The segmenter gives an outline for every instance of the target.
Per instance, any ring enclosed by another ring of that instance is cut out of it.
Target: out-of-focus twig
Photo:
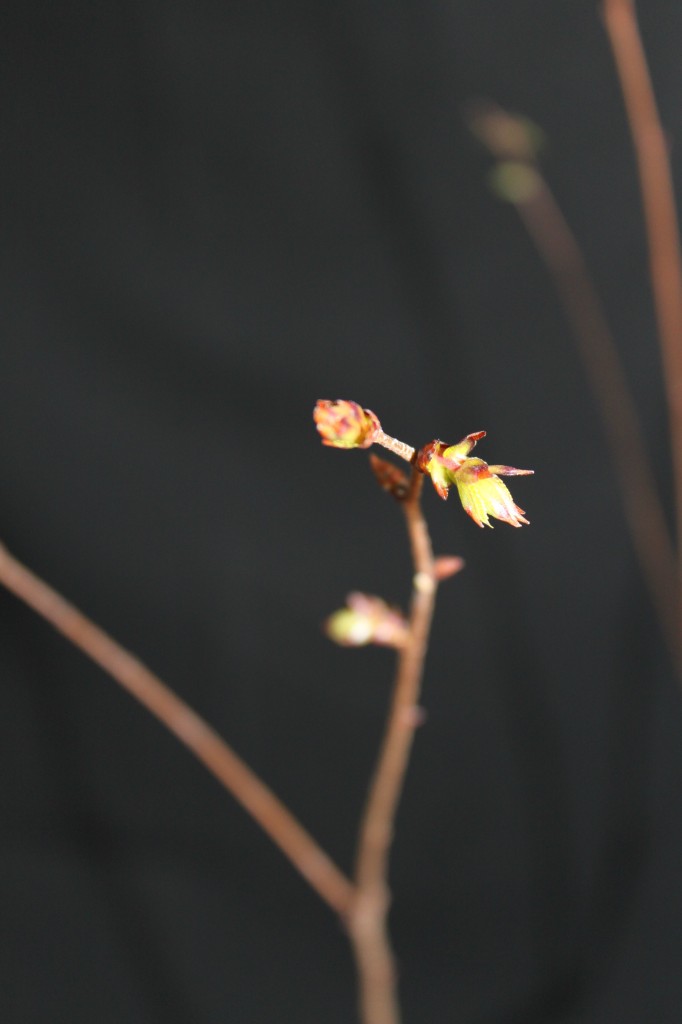
[[[648,240],[651,278],[659,333],[669,413],[671,448],[675,483],[676,537],[678,553],[678,595],[682,594],[682,261],[677,213],[667,143],[659,115],[637,21],[633,0],[603,0],[602,10],[619,77],[637,158]],[[682,619],[677,619],[677,634],[682,637]],[[682,616],[682,599],[677,612]]]
[[[4,546],[0,545],[0,583],[35,611],[103,669],[146,708],[198,758],[255,820],[324,901],[343,918],[348,912],[354,900],[354,887],[289,810],[209,725],[141,662],[10,554]]]
[[[626,518],[642,572],[674,663],[682,680],[682,646],[679,627],[679,591],[674,548],[645,446],[640,420],[610,328],[577,241],[536,162],[537,131],[522,118],[514,117],[493,103],[472,104],[469,113],[472,130],[498,160],[494,181],[497,191],[513,203],[549,271],[573,329],[582,362],[602,420],[623,499]]]

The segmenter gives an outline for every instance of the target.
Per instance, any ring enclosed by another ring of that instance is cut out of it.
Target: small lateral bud
[[[469,125],[474,135],[496,156],[500,159],[523,161],[530,163],[536,160],[545,143],[545,138],[541,128],[526,117],[508,112],[495,104],[484,101],[477,101],[469,106]]]
[[[407,637],[408,625],[399,609],[389,606],[379,597],[355,592],[348,595],[346,607],[338,610],[328,617],[324,625],[325,631],[331,640],[343,646],[363,646],[370,643],[397,648],[402,647]]]
[[[413,586],[415,590],[421,593],[429,594],[433,593],[436,588],[436,583],[435,576],[425,572],[417,572],[413,577]]]
[[[409,482],[406,474],[392,463],[373,454],[369,454],[370,466],[377,481],[382,488],[398,500],[402,500],[407,496],[409,489]]]
[[[427,713],[425,708],[419,705],[411,705],[403,709],[401,718],[404,725],[410,729],[415,729],[423,725],[426,721],[427,717]]]
[[[434,560],[434,573],[435,577],[438,581],[442,581],[455,575],[462,571],[465,566],[464,559],[458,556],[446,556],[440,556]]]

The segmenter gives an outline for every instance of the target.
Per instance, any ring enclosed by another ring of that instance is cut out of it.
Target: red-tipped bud
[[[313,413],[315,423],[324,445],[345,449],[370,447],[377,433],[381,428],[379,420],[371,410],[364,409],[355,402],[344,400],[333,402],[329,400],[318,400]]]
[[[434,566],[434,573],[435,577],[438,581],[442,581],[461,572],[465,566],[464,558],[456,556],[440,556],[435,559]]]
[[[407,495],[409,490],[409,481],[405,473],[392,463],[371,453],[369,458],[372,471],[377,481],[381,487],[399,501],[404,499]]]

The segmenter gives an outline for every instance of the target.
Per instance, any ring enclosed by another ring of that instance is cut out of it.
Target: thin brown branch
[[[671,655],[682,676],[682,656],[678,623],[678,595],[674,548],[644,442],[641,423],[619,354],[578,243],[545,180],[537,173],[537,186],[527,198],[517,204],[520,216],[550,271],[575,335],[586,374],[601,415],[614,467],[624,501],[624,511],[642,573]]]
[[[399,457],[411,463],[415,455],[415,449],[403,442],[385,433],[382,429],[378,429],[372,439],[373,443],[381,445]]]
[[[682,261],[676,204],[667,143],[659,115],[632,0],[603,0],[603,14],[619,77],[637,159],[648,240],[651,279],[660,339],[668,405],[675,485],[676,535],[678,554],[678,594],[682,594]],[[678,614],[682,614],[682,600],[679,600]],[[681,630],[682,622],[678,621],[678,635]]]
[[[601,302],[593,284],[582,251],[555,198],[536,163],[531,129],[523,119],[512,116],[493,103],[476,103],[471,110],[471,128],[499,161],[496,178],[498,190],[514,205],[549,272],[573,330],[579,354],[601,418],[624,505],[625,516],[641,571],[670,653],[682,681],[682,644],[678,625],[679,601],[674,547],[644,441],[641,423],[624,368]]]
[[[409,638],[400,653],[392,703],[383,742],[360,828],[355,876],[357,895],[348,921],[359,973],[361,1014],[364,1024],[398,1024],[400,1017],[395,966],[386,925],[390,896],[388,886],[388,860],[394,832],[394,821],[402,790],[415,730],[419,720],[418,702],[437,586],[431,542],[420,504],[423,476],[414,466],[409,493],[402,503],[407,525],[415,571],[409,626]]]
[[[343,918],[348,912],[355,898],[353,885],[277,797],[203,719],[143,664],[38,577],[31,572],[0,545],[0,583],[41,616],[110,675],[191,751],[232,795],[259,825],[324,901]]]

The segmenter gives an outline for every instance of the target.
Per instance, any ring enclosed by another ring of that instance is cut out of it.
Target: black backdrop
[[[359,2],[28,3],[5,6],[2,35],[1,533],[7,544],[156,669],[218,728],[291,805],[346,869],[383,719],[393,665],[386,651],[337,651],[322,635],[318,624],[355,587],[404,603],[411,573],[399,513],[373,484],[364,453],[322,450],[310,421],[315,398],[348,397],[374,408],[388,430],[415,444],[486,428],[481,457],[537,469],[512,488],[533,526],[479,532],[456,504],[426,497],[437,549],[465,556],[467,571],[442,588],[424,691],[429,721],[419,733],[400,815],[392,873],[405,1021],[474,1024],[677,1024],[682,1017],[682,705],[636,565],[601,429],[564,316],[513,210],[494,200],[486,184],[487,158],[463,126],[463,103],[482,95],[532,116],[548,135],[545,167],[600,286],[635,391],[662,490],[670,496],[666,423],[634,163],[609,49],[593,0],[407,0]],[[271,1022],[346,1024],[354,1019],[353,967],[338,923],[220,788],[146,713],[25,609],[2,594],[0,651],[0,1019],[8,1024]],[[682,7],[676,0],[648,0],[640,16],[674,156],[682,125],[679,64]]]

